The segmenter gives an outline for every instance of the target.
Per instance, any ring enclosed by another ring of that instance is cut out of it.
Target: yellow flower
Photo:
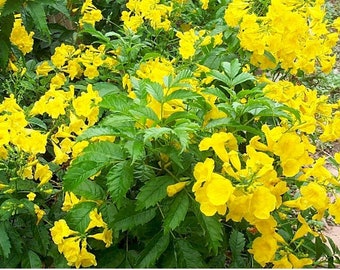
[[[105,246],[107,249],[112,243],[112,230],[110,230],[106,228],[104,228],[103,232],[92,235],[89,235],[90,238],[92,238],[103,241],[106,245]]]
[[[41,186],[47,183],[52,177],[52,173],[49,168],[48,164],[44,165],[37,163],[35,170],[34,178],[37,180],[41,181],[40,182],[38,186]]]
[[[81,201],[76,197],[76,195],[74,193],[70,192],[65,192],[65,196],[62,208],[61,207],[62,211],[68,211],[75,205]]]
[[[230,150],[234,150],[236,151],[238,150],[238,146],[237,141],[233,134],[232,133],[218,132],[220,133],[215,133],[209,138],[205,138],[200,142],[199,146],[199,150],[202,151],[208,150],[211,146],[215,152],[220,159],[224,162],[230,161],[229,160],[229,156],[226,149]]]
[[[36,196],[36,194],[32,192],[29,193],[25,196],[27,197],[29,201],[34,201],[34,200]]]
[[[289,260],[293,266],[293,268],[300,269],[304,268],[305,266],[313,264],[313,260],[310,258],[304,258],[300,259],[293,254],[294,253],[290,253],[288,254]]]
[[[37,67],[36,72],[37,75],[48,76],[48,73],[53,70],[53,67],[51,67],[48,61],[44,61]]]
[[[300,238],[304,236],[308,233],[310,233],[314,235],[315,237],[318,236],[318,233],[314,232],[309,226],[304,218],[303,218],[300,213],[298,216],[298,220],[302,225],[300,227],[296,232],[293,237],[292,241],[296,241],[295,240]]]
[[[10,37],[10,41],[16,46],[19,48],[19,49],[24,55],[32,51],[34,42],[33,39],[34,32],[31,32],[28,34],[25,28],[22,24],[22,20],[20,16],[21,15],[16,15],[16,17]]]
[[[64,219],[60,219],[60,220],[54,222],[54,225],[50,230],[53,242],[58,245],[63,243],[64,238],[68,237],[68,236],[76,234],[77,232],[74,231],[69,228],[65,220]]]
[[[289,269],[293,268],[293,266],[288,260],[288,256],[286,255],[284,256],[280,259],[273,262],[273,268],[276,268]]]
[[[101,213],[98,213],[98,211],[96,207],[95,209],[91,211],[89,215],[90,219],[90,221],[87,228],[86,227],[86,231],[88,231],[93,228],[98,227],[106,228],[107,224],[103,221]]]
[[[209,0],[200,0],[201,4],[202,4],[201,8],[205,10],[208,8]]]
[[[86,243],[85,240],[83,240],[81,249],[74,264],[77,267],[75,268],[84,267],[96,266],[97,264],[95,257],[95,255],[87,251],[86,247]]]
[[[34,210],[37,216],[37,220],[36,225],[37,225],[45,214],[46,214],[44,210],[40,209],[40,207],[39,206],[35,204],[34,206]]]
[[[6,0],[0,0],[0,9],[2,9],[6,2]]]
[[[179,46],[179,52],[183,59],[188,59],[194,55],[196,51],[195,47],[195,43],[199,38],[195,33],[194,29],[190,29],[190,30],[183,33],[181,32],[177,32],[176,35],[179,39],[180,37]]]
[[[185,182],[181,182],[171,185],[167,186],[167,193],[169,197],[171,197],[178,193],[179,192],[186,186],[187,182],[186,180]]]
[[[334,216],[336,224],[340,224],[340,201],[339,197],[337,197],[334,203],[330,204],[329,207],[329,213],[333,216]]]
[[[254,259],[264,268],[265,264],[273,261],[275,256],[276,251],[278,247],[276,239],[271,236],[265,235],[261,235],[263,236],[258,237],[253,241],[252,245],[252,249],[249,249],[248,252],[254,255]]]
[[[270,213],[275,209],[276,205],[276,197],[272,194],[268,188],[262,186],[258,186],[255,190],[252,197],[250,207],[251,211],[257,219],[267,219],[270,217]]]

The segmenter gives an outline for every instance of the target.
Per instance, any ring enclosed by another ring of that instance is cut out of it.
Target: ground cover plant
[[[326,165],[331,164],[339,170],[340,153],[321,154],[320,149],[340,139],[340,115],[336,89],[327,83],[338,76],[332,72],[337,59],[334,49],[339,39],[340,21],[322,0],[264,0],[173,0],[101,0],[69,1],[59,0],[25,1],[0,0],[0,67],[0,267],[46,268],[50,267],[147,268],[261,268],[336,267],[340,259],[340,249],[322,232],[325,218],[340,224],[339,177],[328,170]],[[325,78],[323,85],[316,83],[320,78]]]

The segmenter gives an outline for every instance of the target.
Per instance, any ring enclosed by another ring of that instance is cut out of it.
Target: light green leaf
[[[128,97],[126,95],[114,93],[110,93],[108,94],[107,94],[102,97],[102,101],[99,104],[100,107],[108,109],[114,112],[123,112],[128,111],[129,107],[131,106],[131,102],[132,100]]]
[[[168,233],[171,230],[173,230],[180,225],[180,223],[184,220],[188,210],[189,206],[189,199],[188,195],[184,192],[183,191],[177,194],[176,194],[174,199],[170,206],[169,210],[166,214],[166,216],[164,220],[164,233]]]
[[[76,140],[77,141],[87,140],[94,137],[103,136],[116,136],[120,134],[120,133],[117,129],[107,126],[92,126],[84,131],[81,135],[78,136]]]
[[[224,62],[222,63],[222,67],[223,67],[225,72],[230,79],[232,80],[236,77],[239,72],[241,68],[241,66],[238,60],[238,58],[234,58],[231,62]]]
[[[4,222],[0,222],[0,253],[4,258],[8,258],[8,257],[10,253],[11,245],[8,235],[6,231],[6,227]]]
[[[161,176],[152,179],[146,182],[144,186],[142,186],[136,198],[137,200],[137,208],[135,209],[139,210],[144,208],[146,209],[150,207],[155,205],[162,200],[167,196],[167,186],[168,186],[175,183],[172,177],[168,176]]]
[[[183,239],[176,239],[175,246],[178,258],[178,266],[181,268],[195,268],[193,269],[200,268],[205,268],[204,261],[202,257],[202,256],[187,240]]]
[[[132,158],[132,163],[133,165],[136,160],[142,160],[145,155],[145,150],[143,141],[137,139],[135,140],[129,140],[125,145],[125,147],[129,152]]]
[[[231,79],[226,75],[216,70],[211,70],[209,74],[210,75],[216,79],[224,83],[228,86],[232,85],[231,84]]]
[[[38,118],[34,117],[28,119],[29,124],[38,126],[39,127],[43,129],[43,130],[47,130],[47,126],[46,126],[45,122]]]
[[[136,267],[139,268],[144,268],[153,267],[156,261],[167,248],[169,244],[169,234],[164,234],[160,232],[154,236],[147,245],[143,251],[139,254]]]
[[[144,142],[147,142],[153,139],[157,139],[161,137],[166,134],[170,134],[174,132],[173,131],[171,128],[163,127],[152,127],[150,128],[145,130],[144,137]]]
[[[158,102],[163,103],[164,94],[163,93],[163,88],[159,83],[153,82],[147,82],[146,87],[146,91],[154,98],[158,101]]]
[[[246,81],[252,80],[256,79],[251,74],[247,73],[241,73],[235,77],[232,81],[232,86],[235,86],[242,83]]]
[[[131,162],[130,160],[126,160],[117,163],[112,166],[109,171],[107,175],[107,184],[108,190],[112,198],[113,202],[120,204],[125,196],[128,190],[130,189],[134,182],[133,171],[133,167],[131,166]]]
[[[85,233],[86,228],[87,228],[90,221],[89,213],[98,205],[94,202],[90,202],[86,201],[85,202],[81,202],[73,206],[67,213],[65,217],[65,219],[69,227],[73,230],[75,230],[81,233]]]
[[[82,196],[90,200],[101,200],[105,199],[106,194],[101,186],[100,186],[95,182],[91,180],[86,179],[83,181],[78,185],[74,188],[73,187],[72,192],[79,196]]]
[[[188,90],[181,89],[173,92],[169,95],[165,97],[164,102],[169,102],[170,100],[177,99],[181,99],[183,100],[191,98],[191,99],[195,98],[200,97],[200,95],[192,91]]]

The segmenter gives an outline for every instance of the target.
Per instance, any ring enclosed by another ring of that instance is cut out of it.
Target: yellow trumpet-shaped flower
[[[186,180],[185,182],[181,182],[171,185],[167,186],[167,195],[170,197],[174,196],[176,194],[182,190],[186,186],[187,182]]]

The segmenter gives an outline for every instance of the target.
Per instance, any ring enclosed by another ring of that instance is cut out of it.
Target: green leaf
[[[131,109],[130,108],[129,113],[133,116],[134,116],[137,121],[141,120],[145,120],[148,119],[155,121],[156,123],[159,122],[158,116],[157,115],[151,108],[147,107],[139,107]]]
[[[150,207],[155,205],[162,200],[167,196],[167,186],[168,186],[175,183],[175,182],[172,177],[168,176],[161,176],[154,178],[146,182],[144,186],[142,186],[136,198],[137,200],[137,208],[135,209],[139,210],[144,208],[146,209]]]
[[[93,87],[95,89],[99,92],[100,96],[103,97],[107,95],[117,95],[120,91],[120,90],[115,84],[107,82],[98,82],[94,84]]]
[[[234,58],[231,62],[223,62],[222,65],[223,68],[228,77],[232,80],[236,77],[239,72],[241,68],[241,66],[239,62],[238,58]]]
[[[49,41],[50,41],[50,32],[47,23],[46,13],[45,12],[44,7],[41,3],[33,1],[27,1],[26,4],[25,8],[30,14],[35,24],[35,25],[44,37]]]
[[[83,33],[87,33],[91,35],[99,40],[100,40],[106,44],[106,45],[110,45],[110,38],[107,37],[99,31],[98,31],[91,25],[87,23],[84,23],[83,28],[81,32]]]
[[[190,137],[192,133],[193,135],[198,129],[199,131],[199,125],[195,123],[187,121],[177,125],[173,130],[174,134],[176,135],[181,145],[182,149],[181,151],[184,151],[188,146],[190,141]]]
[[[181,89],[176,91],[175,91],[170,94],[169,95],[165,97],[164,102],[168,102],[174,99],[181,99],[183,100],[191,98],[191,99],[195,98],[200,97],[200,95],[190,90],[187,90]]]
[[[138,160],[142,159],[145,155],[145,150],[143,141],[137,139],[135,140],[130,140],[126,142],[125,147],[129,152],[132,158],[132,160],[131,164],[134,164],[135,161]]]
[[[100,107],[108,109],[115,112],[123,112],[128,111],[129,108],[132,100],[128,97],[126,95],[114,93],[107,94],[106,95],[102,97],[102,101],[99,104]]]
[[[0,222],[0,253],[2,257],[7,258],[9,258],[8,257],[10,253],[11,245],[6,229],[5,224],[4,222]]]
[[[104,164],[93,161],[89,160],[85,160],[80,162],[76,160],[75,160],[66,172],[63,179],[63,186],[65,191],[72,191],[76,189],[83,182],[100,171],[103,165]]]
[[[87,179],[83,181],[78,185],[74,188],[72,190],[73,193],[79,196],[82,196],[90,200],[101,200],[105,199],[106,194],[101,186],[100,186],[95,182]]]
[[[229,245],[232,253],[232,257],[233,261],[232,262],[231,267],[239,268],[240,267],[245,267],[241,254],[245,246],[245,239],[243,234],[234,229],[233,230],[231,233],[229,240]]]
[[[178,258],[178,267],[181,268],[205,268],[204,261],[202,257],[202,256],[187,240],[183,239],[176,239],[175,246]]]
[[[221,223],[216,217],[212,216],[206,216],[199,210],[199,206],[198,203],[194,209],[195,214],[200,225],[203,230],[205,239],[206,239],[206,245],[208,246],[209,250],[213,252],[214,256],[218,254],[218,249],[222,246],[223,236],[222,224]]]
[[[147,82],[146,87],[146,91],[154,98],[158,101],[158,102],[163,103],[164,94],[163,93],[163,88],[159,83],[153,82]]]
[[[131,162],[130,160],[126,160],[117,163],[112,166],[109,171],[107,175],[107,183],[108,191],[110,194],[112,198],[113,202],[120,204],[125,196],[128,190],[130,189],[134,182],[133,171],[133,167],[131,166]]]
[[[24,268],[42,268],[42,263],[39,256],[33,251],[31,250],[29,250],[26,255],[23,259],[21,263],[21,267]]]
[[[29,124],[37,126],[43,129],[43,130],[47,130],[47,124],[46,126],[45,122],[38,118],[34,117],[28,119]]]
[[[139,254],[136,267],[139,268],[145,268],[152,267],[154,266],[156,261],[167,248],[169,244],[169,234],[164,234],[160,232],[154,236],[147,245],[143,251]]]
[[[231,79],[226,75],[216,70],[212,70],[209,72],[209,76],[210,75],[216,79],[224,83],[228,86],[232,85],[231,84]]]
[[[152,127],[150,128],[145,130],[144,137],[144,142],[147,142],[152,140],[152,138],[157,139],[161,137],[166,134],[170,134],[174,132],[173,131],[171,128],[163,127]]]
[[[165,124],[169,124],[174,121],[180,119],[188,119],[192,120],[196,122],[200,122],[201,119],[196,115],[196,114],[185,111],[177,111],[179,112],[172,113],[164,122]]]
[[[90,202],[86,201],[85,202],[81,202],[73,206],[67,213],[65,217],[65,219],[69,227],[73,230],[75,230],[81,233],[85,233],[85,231],[90,221],[89,213],[98,205],[94,202]]]
[[[118,130],[114,128],[106,126],[92,126],[84,131],[82,134],[77,137],[76,141],[79,141],[91,139],[91,138],[101,136],[116,136],[120,134]]]
[[[253,80],[255,79],[251,74],[247,73],[242,73],[238,75],[232,80],[232,86],[235,86],[242,83],[246,81]]]
[[[19,0],[13,1],[7,0],[9,1],[6,1],[4,6],[1,12],[1,17],[4,17],[8,15],[14,13],[12,12],[18,11],[20,10],[22,6],[25,1],[26,0]]]
[[[166,214],[166,216],[164,220],[164,233],[169,233],[170,230],[173,230],[180,225],[180,223],[184,220],[188,210],[189,206],[189,199],[188,195],[184,192],[183,191],[177,194],[176,194],[174,199],[170,206],[169,210]]]
[[[153,219],[156,215],[156,210],[153,208],[147,210],[141,211],[137,211],[133,208],[135,208],[134,204],[131,204],[124,208],[120,209],[120,212],[114,216],[114,221],[111,226],[114,230],[119,231],[124,231],[132,229],[140,225],[146,224],[147,223]]]

